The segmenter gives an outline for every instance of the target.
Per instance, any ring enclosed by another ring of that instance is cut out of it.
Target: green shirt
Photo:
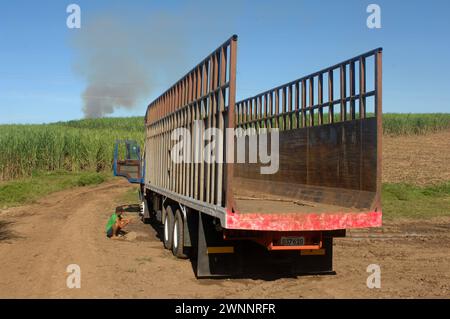
[[[107,233],[109,229],[111,229],[114,224],[115,224],[117,219],[117,216],[114,212],[109,219],[107,223],[106,229]]]

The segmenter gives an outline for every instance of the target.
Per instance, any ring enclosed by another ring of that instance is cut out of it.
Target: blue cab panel
[[[135,141],[131,140],[116,140],[114,148],[114,157],[113,168],[114,176],[118,176],[126,178],[130,183],[140,184],[144,184],[144,177],[145,167],[142,163],[139,144]]]

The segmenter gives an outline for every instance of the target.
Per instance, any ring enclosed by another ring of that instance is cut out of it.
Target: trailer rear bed
[[[372,227],[376,227],[381,226],[382,218],[382,213],[375,211],[353,207],[335,205],[314,201],[298,200],[287,197],[279,196],[275,196],[265,193],[258,193],[248,190],[242,190],[241,195],[235,196],[236,207],[240,210],[234,213],[227,211],[227,218],[226,229],[238,229],[268,231],[317,231]]]

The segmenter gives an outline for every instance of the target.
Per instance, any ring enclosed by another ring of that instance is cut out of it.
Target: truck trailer
[[[131,182],[140,184],[141,215],[144,222],[161,223],[163,245],[179,258],[192,258],[197,277],[235,276],[269,272],[287,275],[332,273],[333,238],[345,236],[347,229],[377,227],[382,225],[381,194],[382,79],[382,49],[378,48],[241,101],[236,101],[236,74],[238,37],[234,35],[205,58],[182,78],[150,104],[145,115],[145,140],[142,157],[139,144],[133,141],[117,141],[114,162],[115,175],[125,177]],[[275,171],[263,174],[268,159],[254,158],[255,146],[266,145],[271,151],[271,159],[278,164]],[[190,139],[180,138],[179,132],[189,135]],[[127,149],[123,154],[118,151],[121,144]],[[205,133],[211,139],[204,140]]]

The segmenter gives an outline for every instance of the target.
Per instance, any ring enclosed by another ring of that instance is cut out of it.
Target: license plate
[[[281,245],[284,246],[304,246],[304,237],[281,237]]]

